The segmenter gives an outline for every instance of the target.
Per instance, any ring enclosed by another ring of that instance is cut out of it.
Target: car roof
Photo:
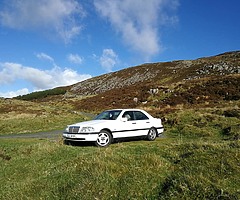
[[[144,111],[141,109],[127,108],[120,108],[118,109],[110,109],[105,111],[109,111],[120,110],[123,111]]]

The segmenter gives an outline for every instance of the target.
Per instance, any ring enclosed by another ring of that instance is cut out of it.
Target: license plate
[[[71,138],[75,138],[75,135],[73,134],[69,134],[68,137]]]

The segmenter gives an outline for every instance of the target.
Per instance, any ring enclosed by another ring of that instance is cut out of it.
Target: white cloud
[[[101,57],[100,58],[100,63],[103,68],[108,72],[111,72],[113,67],[117,64],[118,60],[118,57],[116,53],[111,49],[104,49]]]
[[[68,60],[72,63],[77,64],[81,64],[83,62],[83,58],[81,57],[77,54],[69,54],[68,56]]]
[[[168,23],[173,22],[177,19],[176,16],[172,15],[170,11],[176,9],[178,5],[178,0],[117,0],[113,1],[109,0],[94,0],[94,4],[97,10],[104,18],[108,19],[117,32],[121,34],[122,37],[126,44],[130,46],[132,49],[141,53],[147,58],[153,56],[159,52],[164,48],[160,42],[160,29],[161,25]]]
[[[0,97],[10,98],[15,97],[20,95],[24,95],[29,93],[29,90],[26,88],[21,89],[16,91],[4,92],[6,93],[0,92]]]
[[[82,7],[77,0],[14,0],[5,0],[5,6],[0,9],[0,20],[1,24],[14,29],[18,29],[23,30],[27,29],[50,33],[56,34],[63,39],[65,43],[70,42],[72,38],[79,34],[82,28],[78,20],[85,16],[85,12]]]
[[[54,63],[54,59],[50,56],[44,53],[40,53],[36,54],[37,58],[39,58],[41,60],[46,60]]]
[[[48,89],[60,86],[65,86],[73,84],[82,81],[86,79],[91,78],[91,75],[85,74],[80,74],[77,72],[71,69],[66,68],[64,69],[55,66],[50,70],[40,70],[32,67],[24,66],[20,64],[16,63],[11,63],[5,62],[7,63],[0,63],[0,84],[5,85],[3,84],[8,84],[13,83],[18,80],[23,80],[31,84],[35,91],[36,90],[41,90]]]

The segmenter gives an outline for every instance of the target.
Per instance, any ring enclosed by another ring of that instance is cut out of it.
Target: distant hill
[[[184,105],[203,104],[207,105],[219,101],[236,100],[240,100],[240,51],[234,51],[221,54],[214,56],[201,58],[194,60],[181,60],[169,62],[149,63],[124,69],[119,71],[106,74],[86,80],[70,86],[46,91],[40,92],[34,98],[34,93],[17,97],[17,99],[40,101],[69,100],[78,110],[98,110],[116,107],[135,107],[144,106],[162,108],[184,104]]]
[[[211,57],[206,58],[202,58],[195,60],[185,60],[169,62],[155,63],[148,63],[138,66],[132,67],[115,72],[92,78],[76,84],[69,90],[67,95],[94,95],[99,94],[103,92],[108,91],[113,89],[127,87],[136,84],[144,85],[150,82],[155,85],[158,85],[159,83],[166,84],[172,83],[185,80],[190,80],[197,79],[212,75],[221,75],[236,74],[240,74],[240,50],[235,52],[230,52]],[[157,81],[157,84],[153,83]]]

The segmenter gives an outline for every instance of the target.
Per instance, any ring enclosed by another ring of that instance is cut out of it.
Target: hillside
[[[231,52],[207,58],[202,58],[195,60],[188,60],[168,62],[158,63],[150,63],[125,69],[120,71],[107,74],[100,76],[75,84],[68,92],[65,96],[72,95],[94,95],[98,94],[114,89],[132,86],[133,85],[146,85],[159,86],[178,82],[180,81],[197,79],[212,75],[217,75],[240,74],[240,52]]]
[[[209,104],[218,102],[221,100],[239,100],[240,94],[240,52],[231,52],[211,57],[198,59],[191,61],[177,61],[161,63],[153,63],[145,64],[104,75],[76,84],[65,94],[65,98],[74,97],[79,100],[74,102],[77,109],[89,110],[113,108],[116,107],[137,107],[142,106],[146,107],[163,108],[171,106],[175,106],[180,104],[189,105],[202,103]]]
[[[37,98],[30,98],[33,94],[21,96],[17,99],[27,99],[34,100],[38,102],[47,101],[68,101],[78,110],[97,111],[110,108],[121,107],[153,106],[156,108],[164,108],[167,106],[175,106],[181,104],[187,105],[203,103],[208,104],[216,102],[220,100],[239,100],[240,86],[240,51],[234,51],[221,54],[216,56],[200,58],[195,60],[182,60],[169,62],[149,63],[106,74],[83,81],[68,87],[62,87],[58,94],[54,88],[52,95],[50,90],[41,97],[41,91]]]

